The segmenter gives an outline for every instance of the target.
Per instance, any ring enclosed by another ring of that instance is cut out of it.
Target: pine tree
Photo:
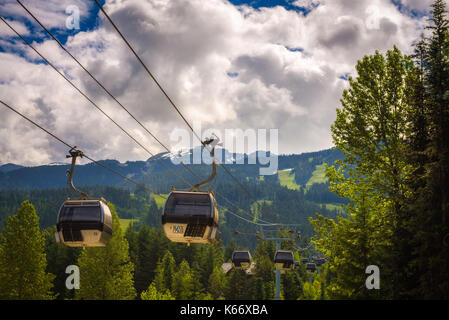
[[[179,266],[178,269],[173,278],[173,289],[172,291],[177,300],[185,300],[192,299],[194,296],[193,287],[194,289],[194,276],[187,261],[183,260]]]
[[[137,262],[137,253],[138,249],[137,242],[137,233],[134,229],[133,222],[130,222],[125,232],[125,239],[127,240],[129,247],[129,251],[130,259],[136,266]]]
[[[156,203],[154,199],[152,199],[154,198],[150,199],[150,204],[147,212],[144,219],[145,223],[149,226],[153,226],[154,227],[159,226],[161,225],[161,221],[160,216],[161,209],[158,208]]]
[[[196,257],[196,261],[198,261],[198,268],[197,270],[200,276],[200,280],[203,287],[207,289],[209,279],[211,275],[215,268],[222,265],[223,261],[223,251],[221,246],[217,245],[209,245],[207,246],[203,246]]]
[[[264,300],[271,299],[274,297],[275,285],[274,281],[275,275],[273,271],[274,267],[273,259],[275,252],[275,246],[273,242],[265,241],[259,241],[256,248],[254,256],[255,266],[255,274],[251,280],[251,282],[246,282],[244,287],[250,288],[250,294],[253,299]]]
[[[78,257],[82,249],[78,248],[63,246],[57,243],[55,238],[56,226],[54,226],[44,230],[43,235],[45,239],[45,250],[47,263],[47,267],[46,271],[55,275],[53,292],[57,295],[57,299],[73,299],[75,294],[75,290],[69,290],[66,286],[66,280],[69,275],[65,272],[68,265],[76,265]]]
[[[51,292],[54,275],[46,272],[47,261],[44,251],[44,236],[40,233],[39,226],[39,220],[34,207],[29,201],[24,201],[16,214],[8,217],[8,221],[6,227],[0,236],[0,299],[53,299]]]
[[[216,266],[213,271],[209,278],[208,285],[208,291],[211,295],[214,300],[218,299],[222,297],[224,297],[224,289],[226,285],[226,279],[223,271],[221,267],[220,266]]]
[[[419,183],[414,189],[413,198],[415,204],[411,206],[414,214],[413,224],[414,230],[413,242],[416,246],[414,259],[411,264],[414,272],[419,275],[418,284],[413,292],[415,297],[437,299],[449,299],[449,281],[446,275],[449,265],[449,244],[444,242],[449,238],[449,143],[449,28],[446,6],[443,0],[436,0],[432,6],[429,30],[430,29],[432,33],[425,43],[424,68],[426,95],[425,100],[428,141],[425,154],[425,172],[420,176]]]
[[[118,216],[112,204],[108,203],[113,219],[113,235],[107,244],[105,248],[87,248],[83,250],[78,259],[78,266],[80,270],[80,289],[76,291],[76,298],[80,299],[97,300],[130,300],[135,298],[136,294],[133,284],[133,274],[134,266],[130,259],[128,251],[128,244],[121,230]]]
[[[135,275],[135,287],[138,294],[147,288],[153,279],[152,278],[154,270],[151,269],[153,265],[152,261],[152,257],[150,241],[150,230],[147,225],[143,225],[140,229],[137,236],[137,261]]]
[[[225,298],[228,300],[247,300],[252,298],[252,293],[250,289],[254,287],[251,284],[249,277],[245,272],[246,271],[233,269],[227,275],[228,278],[226,282],[225,293]]]
[[[150,273],[150,281],[154,280],[156,274],[156,270],[160,261],[164,256],[169,248],[170,242],[165,235],[162,228],[150,228],[149,238],[148,253],[151,255],[148,257],[147,266],[148,270]]]
[[[173,280],[175,273],[176,264],[173,256],[170,251],[167,251],[161,260],[157,263],[156,273],[154,281],[156,288],[159,292],[164,292],[165,290],[169,290],[173,292],[172,287],[173,289]]]
[[[281,279],[282,285],[282,296],[283,296],[285,300],[296,300],[301,296],[302,292],[302,282],[297,271],[293,269],[293,271],[286,272],[282,277]]]

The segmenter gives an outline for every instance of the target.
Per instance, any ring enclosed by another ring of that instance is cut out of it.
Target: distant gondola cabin
[[[294,268],[294,258],[293,253],[292,251],[284,250],[277,250],[274,259],[275,267],[277,270],[281,270],[285,271],[286,270],[290,270]]]
[[[232,262],[235,269],[241,269],[245,270],[249,268],[251,265],[251,256],[249,251],[234,251],[232,255]]]

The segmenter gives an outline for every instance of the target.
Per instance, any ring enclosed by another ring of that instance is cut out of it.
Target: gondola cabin
[[[316,270],[316,264],[314,263],[307,263],[306,266],[306,271],[309,273],[314,273]]]
[[[314,262],[318,267],[324,264],[326,261],[324,258],[316,258],[318,259],[314,259]]]
[[[290,270],[294,268],[294,261],[293,252],[291,251],[283,250],[279,250],[277,251],[276,251],[274,259],[275,267],[278,270]]]
[[[66,200],[60,208],[57,219],[57,231],[55,235],[57,243],[72,247],[104,247],[112,236],[112,215],[104,199],[98,200]]]
[[[234,251],[232,255],[232,262],[235,269],[239,269],[244,270],[248,269],[251,265],[251,256],[249,251]]]
[[[172,191],[167,198],[164,205],[162,217],[162,221],[164,232],[168,239],[174,242],[195,243],[201,243],[205,244],[215,242],[219,239],[219,233],[218,229],[219,215],[216,201],[212,192],[202,191]]]

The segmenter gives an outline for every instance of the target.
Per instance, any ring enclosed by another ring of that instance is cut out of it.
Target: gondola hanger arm
[[[82,151],[75,148],[77,147],[75,146],[69,150],[69,155],[66,155],[66,158],[72,158],[71,168],[66,171],[66,174],[68,178],[68,183],[71,188],[76,192],[80,194],[82,200],[88,200],[89,198],[90,197],[86,193],[82,191],[77,189],[73,184],[73,178],[76,162],[77,157],[81,157],[81,159],[84,155]]]
[[[217,165],[215,161],[215,148],[218,143],[219,143],[219,139],[216,135],[215,138],[208,138],[207,137],[205,141],[203,141],[203,145],[208,145],[212,146],[212,151],[211,149],[210,153],[212,157],[212,172],[209,178],[199,183],[194,185],[190,190],[195,192],[200,191],[200,187],[201,187],[208,184],[215,178],[217,171]]]

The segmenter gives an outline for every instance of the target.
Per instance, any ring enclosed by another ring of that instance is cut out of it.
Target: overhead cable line
[[[32,17],[53,40],[57,42],[61,49],[65,51],[96,83],[100,86],[107,95],[111,98],[131,117],[153,138],[168,152],[171,153],[171,152],[153,133],[149,131],[147,127],[142,124],[142,122],[137,119],[114,95],[99,81],[92,74],[61,42],[43,25],[40,21],[26,6],[22,4],[20,0],[16,0],[28,14]],[[193,175],[194,173],[189,169],[191,168],[186,167]]]
[[[167,146],[163,143],[140,122],[117,98],[94,76],[92,74],[59,40],[44,26],[41,22],[20,0],[16,0],[22,7],[42,28],[61,48],[92,78],[106,93],[110,97],[124,110],[149,134],[169,153],[172,153]],[[229,200],[224,196],[216,192],[218,196],[219,195],[225,200],[236,208],[240,211],[249,216],[252,217],[252,216],[241,209]],[[187,166],[181,160],[181,164],[193,175],[197,178],[201,179],[201,177],[192,169]],[[272,223],[262,219],[258,219],[261,221],[267,223]]]
[[[23,114],[13,107],[1,100],[0,99],[0,103],[14,112],[32,124],[45,132],[52,137],[57,140],[71,149],[76,149],[76,146],[72,146],[43,127]],[[95,160],[83,152],[83,156],[91,161],[96,164],[108,170],[121,177],[129,182],[134,184],[140,187],[145,189],[151,193],[163,197],[163,196],[157,193],[152,189],[142,184],[135,181],[135,180],[131,179],[117,171]]]
[[[77,91],[96,108],[105,116],[111,121],[123,132],[129,137],[144,150],[162,164],[168,170],[182,181],[188,185],[192,186],[192,184],[185,180],[183,177],[176,173],[150,151],[135,138],[119,124],[113,119],[105,112],[90,98],[80,89],[65,75],[60,71],[47,59],[32,45],[19,33],[4,19],[0,15],[0,19],[35,52],[62,77]]]
[[[164,95],[186,124],[192,132],[206,149],[208,145],[205,145],[201,139],[187,120],[178,107],[169,96],[155,77],[143,61],[136,52],[129,42],[116,25],[97,0],[94,0],[100,10],[120,36],[125,43],[148,74],[153,80]],[[256,199],[240,181],[228,170],[224,164],[218,161],[218,165],[224,169],[227,174],[231,176],[231,177],[250,198],[255,201],[258,206],[260,206]]]
[[[77,147],[71,145],[63,140],[28,117],[23,114],[13,107],[1,100],[0,99],[0,103],[14,112],[32,124],[45,132],[55,139],[57,140],[71,149],[76,149]],[[167,198],[162,195],[157,193],[152,189],[132,179],[131,179],[117,171],[107,166],[87,155],[83,151],[83,156],[91,161],[96,164],[104,168],[121,177],[131,183],[135,184],[135,185],[145,189],[151,193],[159,196],[165,199]],[[273,224],[262,224],[251,221],[236,214],[228,209],[226,209],[226,212],[237,217],[238,218],[250,223],[261,226],[268,226]]]
[[[118,127],[120,129],[149,154],[164,165],[169,171],[188,185],[192,186],[192,185],[172,170],[161,160],[139,142],[121,126],[106,113],[70,80],[62,73],[31,44],[7,22],[0,16],[1,20],[27,45],[61,76],[77,91]],[[68,50],[65,50],[62,44],[38,21],[42,28],[48,32],[54,40],[56,40],[61,47],[91,76],[97,83],[101,87],[118,103],[137,121],[137,119],[122,105],[119,102],[101,83],[95,79],[89,71],[78,62]],[[258,225],[280,225],[282,224],[277,224],[266,221],[266,224],[259,224],[244,218],[228,210],[232,214],[248,222]],[[222,195],[218,194],[224,199],[235,207],[240,211],[246,214],[248,214]],[[157,141],[170,152],[154,135],[145,128],[148,133]],[[31,12],[24,7],[19,1],[17,1],[31,16],[37,20]],[[105,168],[122,176],[123,178],[128,180],[128,178],[124,176],[110,168],[106,167]],[[101,166],[105,166],[96,161],[85,156],[90,160]],[[184,165],[191,173],[199,177],[197,174]],[[139,185],[147,189],[144,185]],[[144,127],[140,122],[138,123]],[[258,220],[262,221],[264,220],[260,219]],[[250,217],[253,217],[249,214]]]

